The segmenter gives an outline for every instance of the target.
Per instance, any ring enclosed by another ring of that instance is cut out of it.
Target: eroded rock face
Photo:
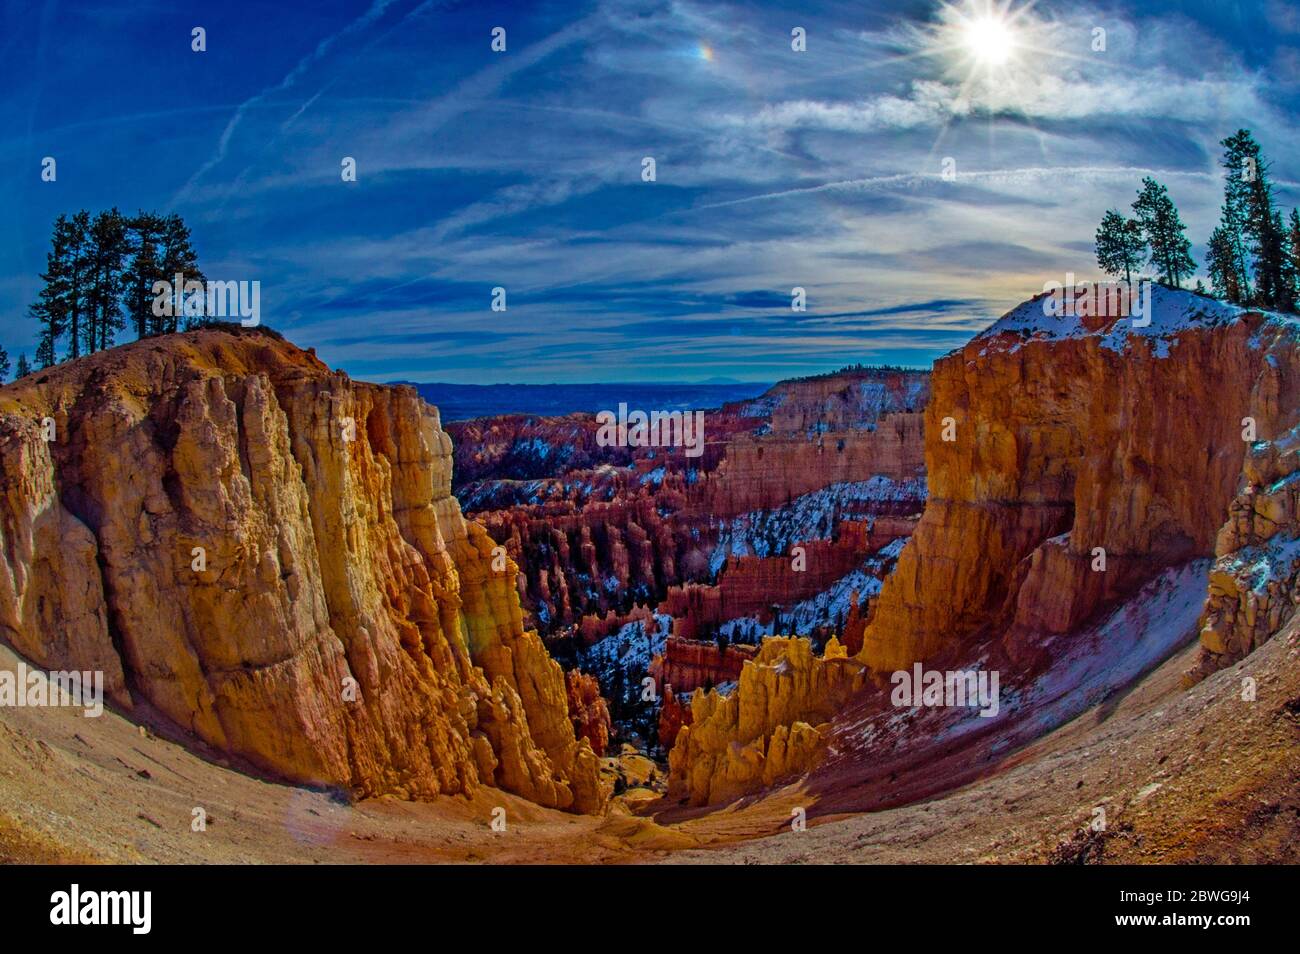
[[[845,702],[867,684],[865,667],[849,657],[838,640],[831,638],[822,657],[815,656],[808,639],[766,638],[755,658],[744,663],[737,688],[728,695],[698,689],[691,698],[690,724],[678,726],[670,758],[669,794],[688,798],[691,805],[723,803],[810,770],[821,761],[830,733],[830,722]]]
[[[1211,552],[1243,479],[1243,418],[1254,419],[1259,439],[1270,440],[1293,426],[1300,411],[1300,358],[1293,321],[1246,312],[1189,293],[1155,289],[1153,325],[1138,332],[1124,319],[1099,328],[1072,327],[1043,315],[1039,298],[1024,304],[961,349],[935,362],[926,426],[930,495],[924,515],[874,607],[859,658],[876,671],[893,671],[952,649],[980,633],[998,636],[1010,659],[1023,668],[1041,661],[1045,648],[1168,567]]]
[[[1300,596],[1300,499],[1295,476],[1300,470],[1300,325],[1294,317],[1253,313],[1184,292],[1156,288],[1151,325],[1137,330],[1125,320],[1088,324],[1045,318],[1040,299],[1030,300],[934,367],[926,416],[926,466],[930,494],[922,517],[878,597],[852,619],[853,637],[864,623],[857,660],[882,684],[889,673],[935,658],[966,666],[990,650],[1019,677],[1046,666],[1090,620],[1172,566],[1217,553],[1201,630],[1202,657],[1190,681],[1242,657],[1286,624]],[[728,698],[696,693],[692,725],[679,731],[670,759],[675,786],[697,804],[724,801],[770,784],[779,772],[817,764],[825,731],[814,727],[832,718],[864,678],[839,667],[834,678],[811,676],[785,684],[779,674],[827,672],[798,641],[768,640],[756,661],[745,666],[737,691]]]
[[[1216,561],[1209,578],[1209,594],[1201,622],[1201,653],[1196,665],[1186,674],[1185,681],[1190,685],[1216,670],[1232,664],[1262,645],[1290,621],[1300,603],[1300,429],[1294,428],[1275,439],[1252,444],[1244,463],[1245,487],[1230,503],[1228,522],[1220,529],[1215,546]]]
[[[659,685],[663,685],[666,699],[669,686],[679,694],[688,694],[699,688],[709,689],[738,679],[744,663],[756,655],[759,647],[745,644],[720,645],[716,642],[691,640],[671,635],[667,640],[663,652],[652,661],[649,672]],[[672,747],[661,739],[666,748]]]
[[[596,756],[603,756],[607,752],[612,726],[612,722],[607,702],[601,695],[599,683],[594,676],[573,669],[565,672],[569,712],[576,737],[587,740]]]
[[[103,668],[121,704],[140,697],[206,742],[292,781],[343,787],[361,796],[391,793],[420,799],[495,784],[547,806],[593,812],[602,806],[595,753],[571,731],[564,675],[535,634],[523,629],[512,562],[493,559],[493,543],[478,525],[466,522],[451,491],[451,445],[433,410],[410,389],[359,384],[266,333],[205,330],[130,345],[52,369],[0,391],[0,452],[4,465],[0,506],[0,632],[20,651],[51,668]],[[34,429],[44,417],[53,420],[56,440],[46,443]]]

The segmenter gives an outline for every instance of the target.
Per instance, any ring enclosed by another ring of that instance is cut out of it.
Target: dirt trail
[[[759,799],[719,809],[687,811],[661,802],[648,808],[663,825],[616,808],[604,819],[548,811],[496,790],[424,804],[381,799],[348,806],[329,795],[265,781],[216,763],[111,713],[90,720],[75,709],[0,708],[0,861],[284,863],[410,862],[580,863],[675,862],[1041,862],[1049,860],[1160,861],[1299,861],[1300,853],[1300,642],[1294,625],[1247,659],[1186,692],[1177,686],[1194,650],[1177,653],[1144,680],[1020,751],[990,762],[987,775],[954,791],[897,808],[844,816],[835,807],[878,797],[861,773],[838,765]],[[791,810],[802,806],[810,817],[807,831],[790,831]],[[495,807],[506,809],[507,831],[494,833],[488,825]],[[1106,832],[1085,831],[1097,808],[1105,810]],[[1242,679],[1256,679],[1256,702],[1241,701]],[[207,831],[190,830],[195,807],[206,810]],[[18,659],[0,647],[0,668],[15,669]]]

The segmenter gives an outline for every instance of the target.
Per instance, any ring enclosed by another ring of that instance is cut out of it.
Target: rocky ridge
[[[920,522],[867,615],[856,660],[880,683],[885,675],[924,660],[934,666],[1002,666],[1026,680],[1071,653],[1071,642],[1088,624],[1164,573],[1198,558],[1218,556],[1200,625],[1202,653],[1189,682],[1240,658],[1286,625],[1297,599],[1296,428],[1300,410],[1300,335],[1295,317],[1253,312],[1184,292],[1156,288],[1152,324],[1132,329],[1127,319],[1083,322],[1044,317],[1041,299],[1031,299],[935,365],[926,417],[926,465],[930,493]],[[829,696],[806,698],[794,688],[809,665],[804,644],[771,640],[763,648],[768,686],[742,674],[734,708],[762,708],[773,694],[809,706],[787,705],[780,723],[717,717],[718,701],[697,693],[671,757],[672,785],[696,803],[726,800],[769,784],[770,771],[756,756],[783,730],[783,747],[797,722],[810,728],[847,703],[857,688],[840,679]],[[716,786],[708,776],[717,770],[726,781]]]
[[[358,383],[266,332],[209,329],[134,343],[28,376],[0,391],[0,636],[44,668],[101,669],[117,706],[145,706],[196,740],[288,781],[345,789],[353,795],[428,798],[496,785],[545,806],[592,813],[604,805],[597,760],[587,741],[574,738],[563,672],[524,623],[514,584],[516,570],[478,525],[465,520],[451,491],[452,447],[436,413],[411,390]]]

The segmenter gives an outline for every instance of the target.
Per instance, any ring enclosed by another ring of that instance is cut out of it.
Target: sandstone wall
[[[215,747],[294,782],[339,786],[363,796],[389,793],[420,798],[496,785],[548,806],[593,812],[602,806],[595,754],[573,735],[563,674],[534,633],[524,631],[512,563],[495,573],[490,538],[464,519],[450,490],[452,448],[435,412],[411,390],[356,383],[272,335],[206,330],[139,342],[36,374],[0,392],[0,634],[41,666],[105,669],[119,705],[144,698],[175,723]],[[43,418],[53,419],[57,439],[46,443],[36,428]]]
[[[649,672],[663,688],[666,696],[669,687],[679,695],[692,693],[696,688],[709,688],[737,680],[745,662],[757,654],[759,647],[741,644],[732,644],[720,649],[717,642],[695,640],[674,635],[667,639],[663,653],[652,661]]]
[[[1024,341],[1014,332],[982,336],[935,363],[925,427],[930,494],[924,515],[876,603],[859,659],[880,672],[900,669],[958,645],[979,632],[997,634],[1011,658],[1025,667],[1040,661],[1045,642],[1069,632],[1170,565],[1211,553],[1243,478],[1242,418],[1254,417],[1260,438],[1270,438],[1293,425],[1300,410],[1300,366],[1292,323],[1245,313],[1230,321],[1191,323],[1164,339],[1133,334],[1118,341],[1098,334]],[[1195,296],[1168,291],[1165,308],[1199,308]],[[955,441],[941,439],[945,417],[956,420]],[[1105,549],[1106,571],[1093,571],[1094,548]]]

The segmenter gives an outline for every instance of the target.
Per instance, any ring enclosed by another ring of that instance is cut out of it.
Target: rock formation
[[[1216,562],[1209,579],[1209,595],[1201,622],[1201,658],[1185,679],[1190,684],[1218,669],[1234,663],[1264,643],[1291,620],[1300,599],[1300,429],[1293,428],[1273,440],[1263,440],[1250,446],[1244,465],[1245,488],[1230,502],[1228,522],[1220,529],[1215,546]]]
[[[670,756],[669,795],[687,798],[693,806],[724,802],[811,770],[821,759],[829,738],[831,720],[849,698],[866,685],[867,677],[863,665],[849,657],[838,641],[832,637],[822,657],[814,656],[808,639],[766,638],[756,657],[744,664],[736,690],[729,694],[699,690],[692,696],[690,725],[680,725]]]
[[[739,644],[720,646],[717,642],[691,640],[675,636],[668,638],[663,653],[655,658],[650,667],[650,673],[667,692],[669,687],[677,693],[690,693],[699,688],[709,689],[738,679],[745,661],[753,659],[758,650],[756,646]]]
[[[494,558],[492,539],[463,517],[451,489],[452,446],[436,415],[412,390],[357,383],[267,332],[210,329],[138,342],[32,375],[0,391],[0,636],[48,668],[102,669],[119,705],[141,700],[213,747],[294,782],[341,787],[361,797],[389,793],[418,799],[496,785],[543,805],[586,812],[603,807],[596,755],[572,732],[563,673],[534,633],[524,630],[511,561]]]
[[[1243,487],[1244,421],[1249,418],[1260,440],[1272,440],[1294,426],[1300,413],[1300,357],[1294,320],[1244,311],[1189,293],[1155,288],[1151,325],[1135,329],[1126,317],[1087,327],[1077,320],[1045,317],[1039,297],[1021,305],[961,349],[935,362],[926,425],[930,495],[921,521],[878,598],[859,658],[876,671],[895,671],[959,646],[982,633],[996,635],[1012,661],[1031,667],[1049,645],[1169,566],[1212,553],[1232,500]]]
[[[568,709],[576,738],[587,740],[596,756],[603,756],[608,748],[612,725],[610,713],[605,699],[601,697],[599,684],[594,676],[570,669],[565,674],[568,697]]]
[[[873,672],[875,682],[920,660],[969,664],[989,652],[1019,676],[1042,669],[1069,650],[1071,635],[1169,568],[1217,554],[1201,628],[1202,657],[1190,681],[1248,654],[1288,621],[1300,596],[1300,536],[1296,522],[1300,403],[1300,326],[1294,317],[1251,312],[1185,292],[1156,288],[1150,325],[1134,328],[1128,318],[1086,322],[1047,317],[1038,297],[1012,311],[962,348],[935,362],[926,417],[926,467],[930,491],[923,516],[878,597],[854,614],[853,629],[865,624],[856,661]],[[843,672],[815,693],[801,688],[823,670],[800,642],[768,640],[730,698],[696,693],[690,726],[680,730],[670,757],[674,785],[695,804],[724,801],[771,783],[781,769],[816,763],[815,725],[831,719],[863,677]]]

